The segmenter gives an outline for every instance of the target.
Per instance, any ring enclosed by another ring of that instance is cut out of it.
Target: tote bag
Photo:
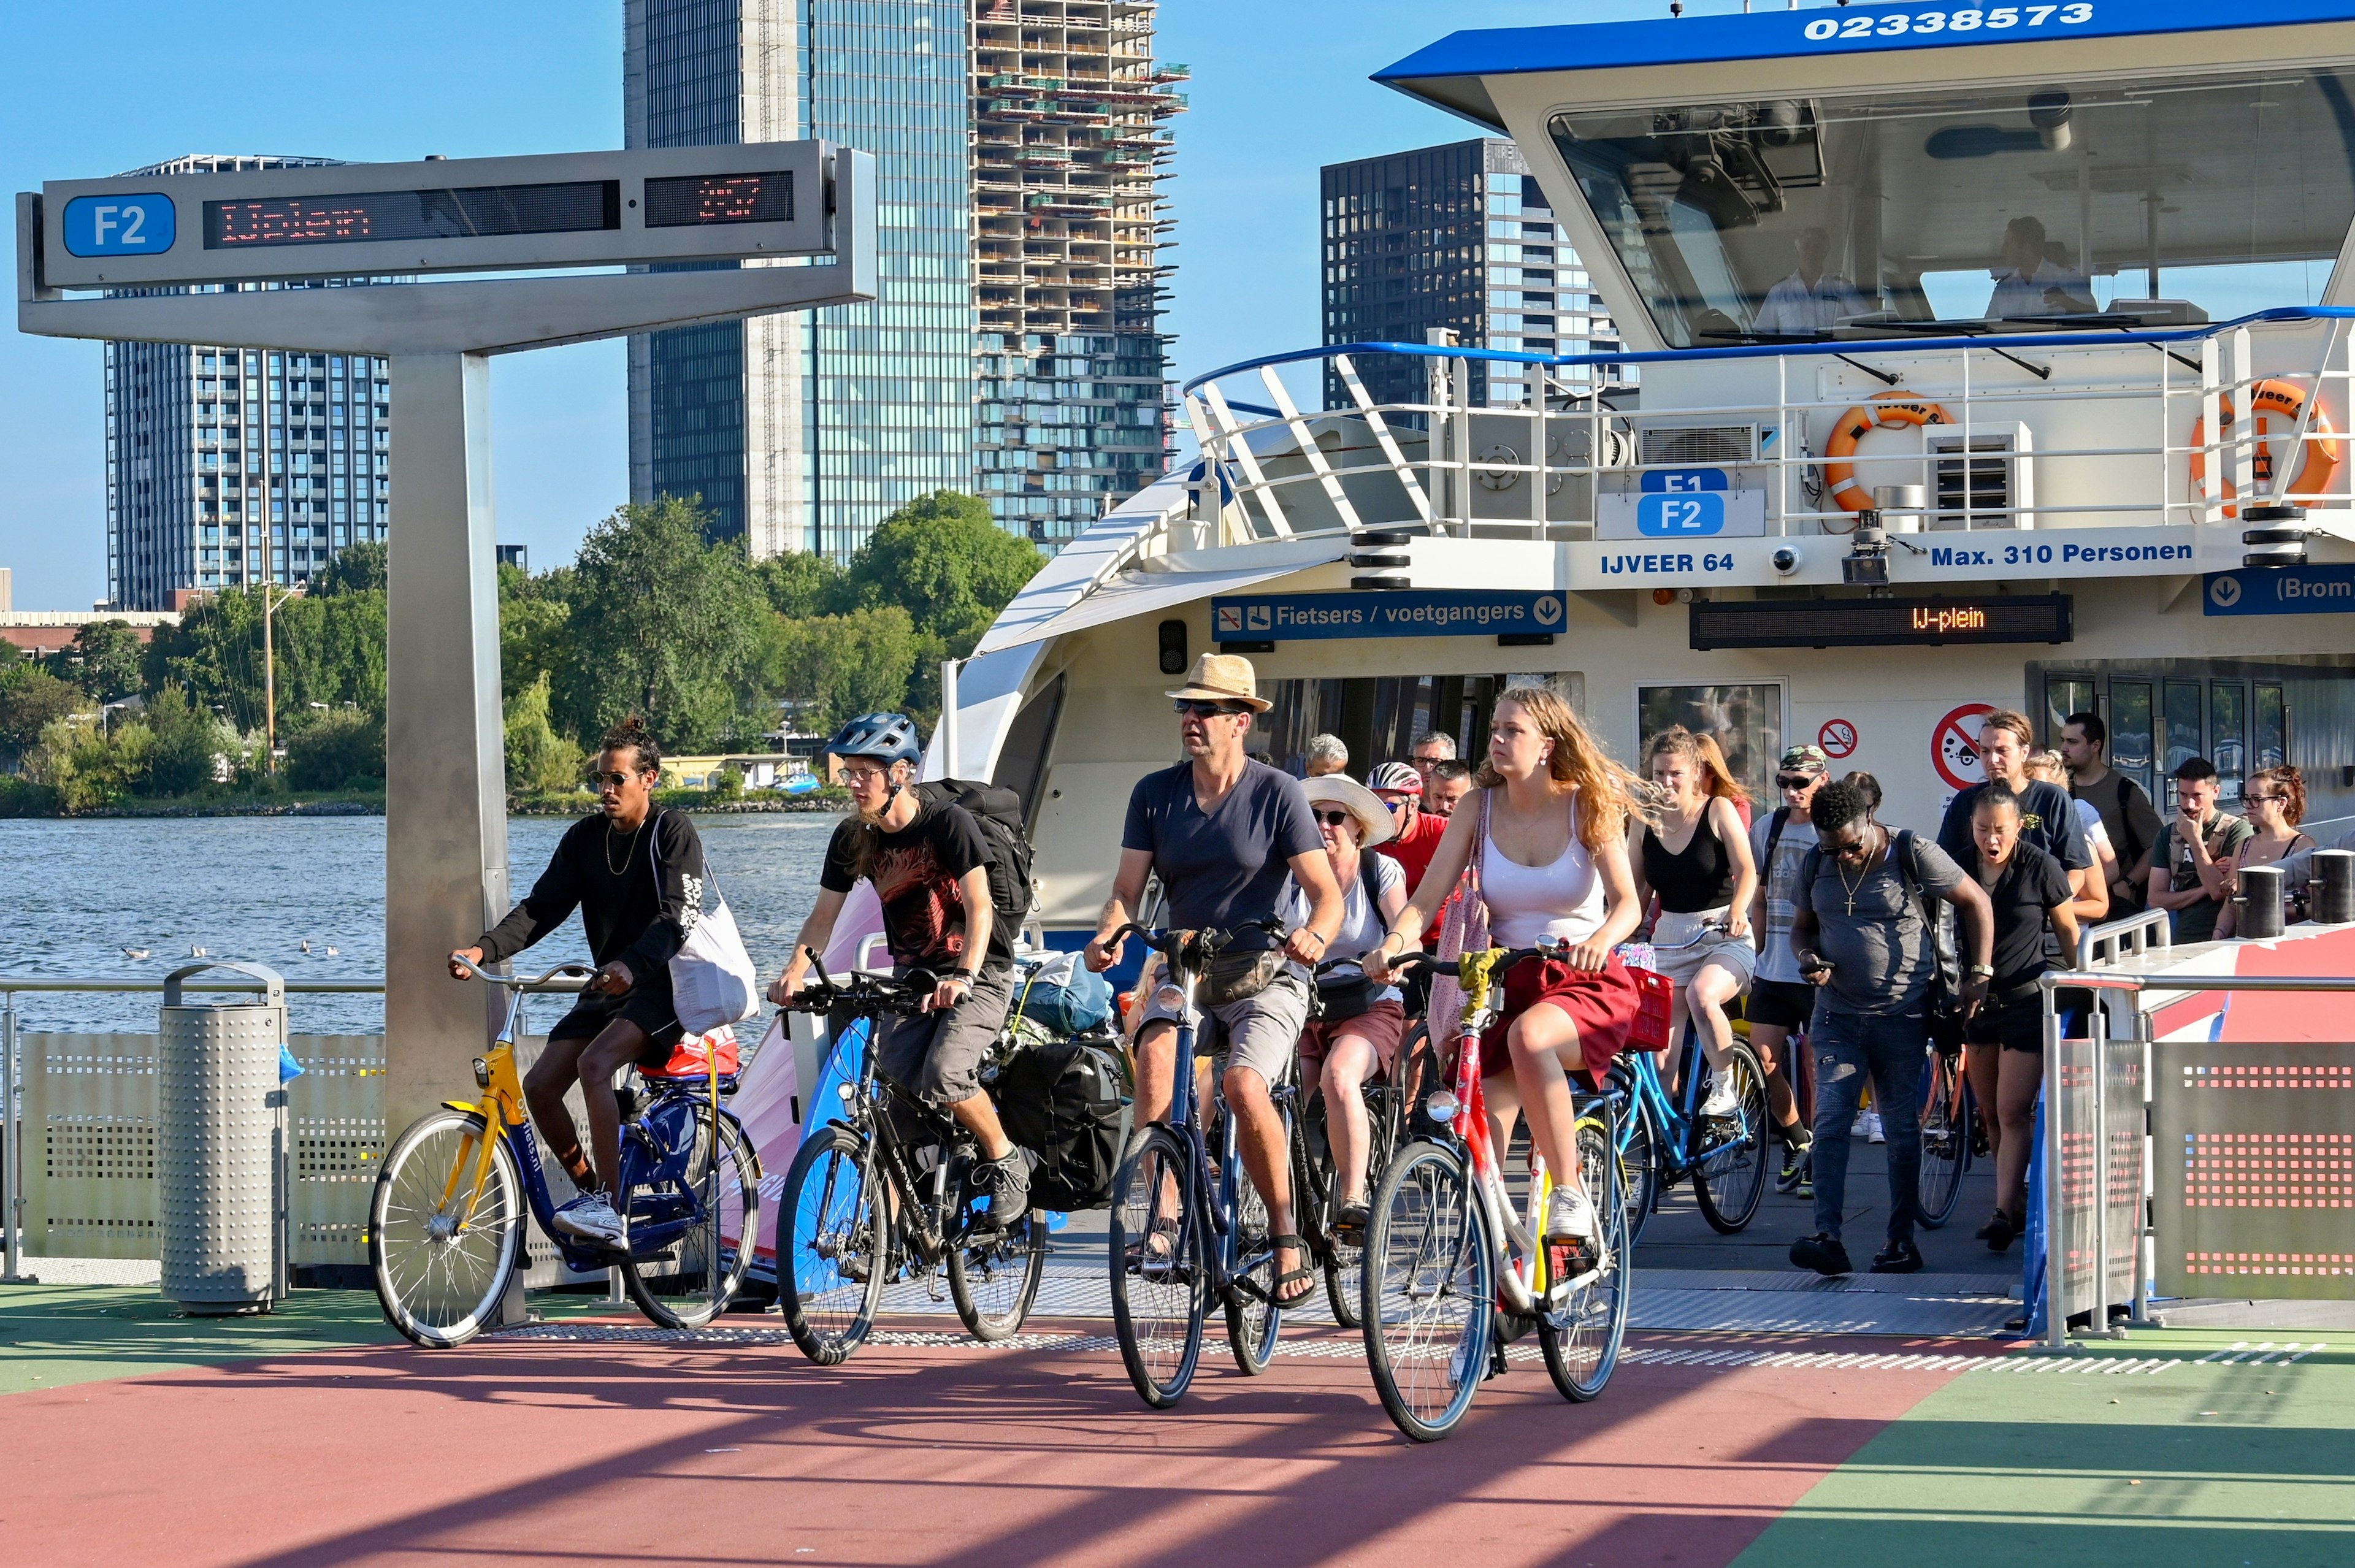
[[[757,975],[727,903],[718,889],[707,859],[706,878],[712,890],[716,906],[709,913],[699,912],[681,947],[669,963],[676,1017],[685,1035],[700,1035],[752,1017],[761,1003]],[[654,853],[659,841],[659,822],[649,848],[649,865],[659,884],[660,872]]]

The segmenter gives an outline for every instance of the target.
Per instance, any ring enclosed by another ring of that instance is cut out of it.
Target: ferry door
[[[2286,679],[2259,668],[2205,669],[2192,661],[2173,661],[2163,671],[2047,671],[2042,721],[2047,745],[2057,745],[2068,715],[2090,710],[2100,715],[2108,728],[2108,764],[2137,781],[2164,814],[2173,811],[2174,768],[2194,756],[2206,757],[2218,770],[2221,805],[2237,810],[2248,773],[2283,764],[2292,754]]]

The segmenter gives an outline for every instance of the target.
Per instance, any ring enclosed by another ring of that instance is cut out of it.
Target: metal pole
[[[21,1273],[20,1244],[25,1200],[21,1193],[22,1124],[18,1115],[16,1069],[18,1040],[18,1023],[13,991],[0,996],[0,1130],[5,1133],[5,1159],[0,1159],[0,1232],[5,1232],[5,1248],[1,1248],[0,1284],[28,1285],[39,1283],[37,1277]]]
[[[943,759],[943,777],[954,779],[960,777],[959,730],[958,661],[950,658],[941,664],[941,727]]]
[[[2057,1351],[2068,1349],[2064,1296],[2061,1287],[2062,1262],[2065,1254],[2062,1232],[2061,1127],[2064,1094],[2060,1073],[2059,1025],[2054,991],[2048,986],[2041,997],[2045,1099],[2043,1150],[2046,1176],[2044,1186],[2045,1253],[2044,1288],[2048,1305],[2045,1349]]]
[[[2149,1016],[2141,1006],[2138,993],[2128,998],[2132,1005],[2132,1031],[2140,1056],[2142,1083],[2141,1197],[2136,1265],[2132,1323],[2139,1327],[2150,1327],[2148,1313],[2151,1287],[2155,1274],[2155,1154],[2151,1132],[2151,1106],[2155,1094]]]
[[[2107,1059],[2104,1041],[2092,1041],[2092,1082],[2094,1111],[2093,1149],[2094,1236],[2094,1307],[2088,1332],[2096,1337],[2109,1338],[2108,1306],[2110,1256],[2109,1253]]]

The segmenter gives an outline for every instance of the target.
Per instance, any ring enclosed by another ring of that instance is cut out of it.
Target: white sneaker
[[[1576,1188],[1555,1188],[1550,1194],[1543,1233],[1546,1238],[1573,1238],[1594,1243],[1599,1242],[1599,1232],[1593,1209],[1583,1192]]]
[[[1852,1138],[1866,1136],[1876,1113],[1865,1108],[1859,1108],[1852,1121],[1849,1135]]]
[[[582,1196],[559,1209],[553,1216],[555,1228],[575,1238],[617,1250],[626,1243],[626,1222],[614,1210],[605,1193],[598,1192]]]
[[[1869,1144],[1881,1145],[1886,1142],[1881,1117],[1878,1112],[1866,1112],[1865,1116],[1865,1130]]]
[[[1740,1104],[1730,1071],[1716,1074],[1710,1091],[1698,1113],[1702,1119],[1732,1119],[1739,1114]]]

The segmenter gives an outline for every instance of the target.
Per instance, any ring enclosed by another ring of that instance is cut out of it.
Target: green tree
[[[999,612],[1045,563],[1036,546],[996,527],[981,498],[943,489],[919,498],[889,516],[855,556],[848,571],[851,596],[861,608],[895,603],[946,649],[945,657],[965,657]]]
[[[177,682],[167,682],[147,704],[144,720],[154,735],[144,783],[145,792],[159,795],[180,795],[194,793],[215,783],[216,756],[236,755],[238,740],[211,712],[194,704]]]
[[[787,620],[803,620],[837,613],[852,607],[848,574],[831,559],[813,552],[795,551],[757,562],[753,568],[773,610]]]
[[[922,642],[905,609],[892,605],[787,624],[783,636],[782,696],[812,703],[803,721],[814,729],[829,730],[861,713],[904,709]]]
[[[324,571],[312,581],[311,593],[325,598],[346,592],[387,590],[389,583],[389,547],[382,541],[359,541],[337,550]]]
[[[549,718],[550,677],[543,671],[526,688],[506,699],[504,705],[505,749],[507,786],[510,793],[556,793],[578,787],[586,769],[581,746],[553,730]]]
[[[144,648],[136,632],[125,621],[114,620],[86,624],[79,629],[71,644],[58,653],[53,661],[56,674],[76,685],[101,704],[120,700],[141,690]]]
[[[61,808],[71,815],[118,802],[145,784],[154,734],[144,723],[133,718],[120,720],[111,728],[85,719],[60,718],[47,725],[25,763],[25,776],[55,791]]]
[[[565,665],[570,657],[569,590],[572,572],[564,569],[533,577],[513,566],[502,565],[499,570],[502,685],[505,697],[512,699]]]
[[[331,709],[314,718],[287,740],[286,776],[292,787],[306,790],[328,790],[380,784],[385,775],[385,731],[382,714],[350,707]]]
[[[705,543],[703,514],[692,502],[666,496],[655,505],[626,504],[591,530],[582,544],[573,578],[568,638],[572,653],[556,677],[555,703],[567,726],[585,741],[631,713],[640,714],[667,748],[687,751],[717,744],[737,729],[741,687],[757,672],[761,624],[773,613],[739,547]]]
[[[27,660],[10,668],[0,679],[0,749],[19,752],[39,743],[48,726],[85,706],[84,695],[75,687]]]

